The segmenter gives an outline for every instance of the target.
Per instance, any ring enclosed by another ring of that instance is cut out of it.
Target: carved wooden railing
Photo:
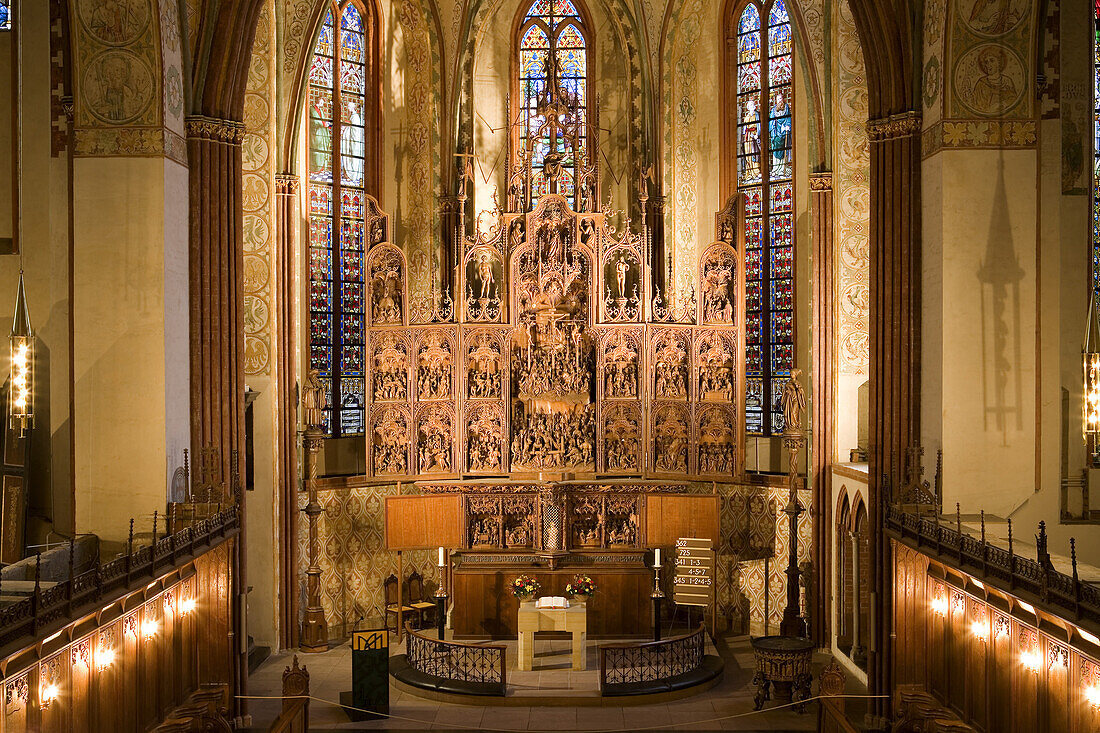
[[[698,669],[703,665],[705,654],[705,626],[701,624],[695,632],[655,642],[603,644],[599,646],[600,668],[600,688],[603,693],[611,686],[638,683],[652,683],[671,679]]]
[[[456,682],[477,683],[495,688],[498,694],[504,696],[506,688],[506,646],[502,644],[488,644],[466,643],[441,640],[424,635],[406,625],[407,637],[406,655],[409,666],[424,674]]]
[[[1067,575],[1054,569],[1045,553],[1046,537],[1044,523],[1040,523],[1039,544],[1040,561],[1017,555],[1013,549],[1010,523],[1008,549],[993,545],[984,539],[984,517],[982,526],[983,539],[976,539],[963,532],[959,520],[954,527],[943,523],[935,513],[930,516],[908,511],[895,504],[885,508],[885,528],[888,535],[918,551],[1018,597],[1037,602],[1050,611],[1069,620],[1090,622],[1100,628],[1100,589],[1090,583],[1082,583],[1078,576],[1075,549],[1071,548],[1073,575]]]
[[[133,549],[133,522],[127,553],[102,565],[98,560],[93,568],[78,575],[73,572],[72,550],[70,550],[69,577],[46,590],[41,587],[38,562],[35,566],[35,590],[25,598],[0,608],[0,651],[15,643],[33,639],[42,633],[50,633],[58,623],[72,620],[90,607],[106,605],[154,578],[182,565],[236,533],[239,528],[238,510],[234,504],[226,509],[161,538],[155,538],[152,545]],[[0,593],[4,586],[0,580]]]

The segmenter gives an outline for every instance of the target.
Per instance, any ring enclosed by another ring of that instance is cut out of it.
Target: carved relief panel
[[[652,473],[657,474],[684,476],[690,469],[690,450],[692,434],[689,410],[687,404],[671,403],[655,403],[652,415],[652,445],[651,449],[652,463]]]
[[[611,248],[602,255],[602,287],[600,292],[601,318],[602,322],[636,322],[642,319],[643,285],[643,271],[641,258],[634,247],[619,245]]]
[[[690,329],[666,327],[653,331],[649,364],[652,372],[652,397],[656,400],[677,400],[686,401],[690,393],[690,383],[692,343],[692,333]]]
[[[736,412],[732,407],[721,405],[705,405],[699,409],[697,422],[698,426],[697,467],[698,474],[729,479],[737,469],[737,455],[738,437],[735,432],[736,420]]]
[[[416,372],[416,396],[419,401],[440,400],[452,400],[454,392],[453,387],[454,358],[456,338],[454,332],[443,330],[422,331],[417,345]]]
[[[390,325],[401,325],[406,323],[407,286],[406,279],[407,268],[404,256],[400,249],[388,243],[383,242],[372,247],[367,256],[368,298],[367,317],[369,326]]]
[[[718,242],[708,246],[704,252],[700,262],[701,324],[712,324],[733,325],[736,321],[735,306],[738,290],[738,272],[736,252],[732,246],[723,242]]]
[[[485,244],[477,244],[467,253],[463,269],[463,287],[464,321],[469,322],[503,323],[505,314],[506,292],[504,261],[496,247]]]
[[[392,405],[375,405],[371,412],[371,422],[369,462],[372,476],[403,476],[409,474],[410,419],[407,407]]]
[[[637,494],[595,493],[579,493],[571,495],[569,503],[569,531],[570,547],[574,549],[626,548],[638,546],[640,520]]]
[[[608,473],[631,474],[639,474],[642,470],[642,426],[640,405],[636,403],[625,403],[604,406],[603,414],[600,456],[601,454],[603,470]]]
[[[419,473],[454,473],[454,407],[449,404],[418,405],[417,416],[416,468]]]
[[[535,533],[538,522],[535,497],[531,495],[520,495],[516,496],[503,496],[501,503],[501,516],[504,544],[505,548],[531,548],[535,546]]]
[[[410,394],[409,385],[409,340],[409,332],[402,330],[377,330],[369,333],[371,381],[371,402],[407,402]]]
[[[696,337],[697,391],[696,400],[700,402],[711,402],[734,403],[737,392],[736,347],[735,334],[731,331],[707,330],[697,332]]]
[[[475,403],[466,407],[465,432],[465,467],[469,473],[497,474],[505,473],[506,468],[506,425],[503,405],[491,403]]]
[[[467,524],[469,545],[471,549],[482,549],[499,548],[503,547],[501,506],[502,496],[489,496],[469,495],[467,499]]]
[[[463,371],[466,399],[474,400],[489,399],[502,400],[505,393],[507,355],[506,342],[507,336],[505,330],[483,328],[464,330],[464,362]]]
[[[601,332],[600,356],[601,392],[602,399],[638,399],[641,393],[639,376],[641,371],[642,335],[638,330],[626,328],[615,328]]]

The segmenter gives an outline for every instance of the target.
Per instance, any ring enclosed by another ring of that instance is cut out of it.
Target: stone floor
[[[504,731],[550,730],[559,731],[727,730],[748,731],[812,731],[817,729],[817,705],[808,705],[805,715],[786,710],[753,712],[752,657],[748,636],[730,636],[719,641],[718,648],[726,663],[723,679],[716,687],[695,696],[671,702],[642,705],[610,703],[600,706],[496,706],[484,699],[473,705],[446,704],[417,697],[390,686],[390,719],[352,723],[338,704],[340,692],[350,690],[350,649],[347,642],[323,654],[299,654],[300,663],[308,667],[311,679],[310,730],[457,730]],[[569,640],[537,641],[536,671],[515,674],[515,691],[509,684],[509,694],[521,695],[534,684],[561,695],[593,695],[598,688],[598,660],[594,657],[596,644],[589,644],[588,672],[569,671]],[[292,653],[275,654],[250,676],[249,691],[252,696],[278,698],[283,668],[290,664]],[[278,699],[249,701],[254,730],[265,730],[278,713]],[[815,673],[828,658],[818,655]],[[391,646],[391,654],[404,653],[400,647]]]

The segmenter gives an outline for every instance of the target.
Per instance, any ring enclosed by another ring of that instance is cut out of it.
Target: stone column
[[[298,585],[298,505],[297,398],[297,364],[295,358],[295,254],[298,231],[297,206],[300,182],[297,176],[290,174],[276,175],[275,268],[275,294],[277,330],[275,397],[278,406],[276,415],[277,447],[281,478],[279,516],[280,637],[285,649],[299,646]]]
[[[209,480],[228,483],[232,451],[240,449],[244,433],[243,314],[242,160],[243,123],[202,116],[189,116],[186,121],[190,170],[190,245],[191,444],[193,455],[200,455],[203,448],[215,446],[220,454],[221,474]]]
[[[866,661],[866,652],[860,641],[860,598],[861,582],[859,570],[860,558],[859,536],[851,530],[848,534],[851,542],[852,570],[853,575],[852,592],[852,622],[851,626],[852,634],[851,659],[858,665],[863,665]]]
[[[870,148],[870,356],[869,516],[870,550],[870,617],[872,621],[867,667],[869,695],[892,695],[892,563],[889,542],[883,530],[883,508],[890,499],[882,479],[889,476],[889,485],[898,485],[907,446],[918,442],[920,410],[921,241],[920,211],[921,115],[912,111],[868,121]],[[867,721],[871,727],[885,728],[890,710],[889,699],[873,699]]]
[[[832,172],[810,174],[811,207],[811,237],[813,244],[812,301],[812,328],[811,443],[809,457],[809,474],[813,491],[812,520],[813,570],[815,578],[810,636],[819,647],[827,646],[829,637],[829,596],[831,559],[829,533],[832,498],[828,491],[828,466],[836,460],[834,452],[836,386],[835,381],[834,306],[833,207]]]
[[[309,565],[307,571],[307,607],[302,626],[300,650],[308,652],[322,652],[328,650],[327,625],[320,597],[320,582],[321,570],[317,562],[317,518],[323,511],[317,496],[317,455],[323,447],[323,434],[317,426],[308,426],[304,436],[304,454],[307,472],[306,477],[309,501],[304,510],[308,518],[309,526]]]

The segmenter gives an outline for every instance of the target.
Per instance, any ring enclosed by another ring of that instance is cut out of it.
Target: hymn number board
[[[678,538],[676,542],[676,574],[674,580],[674,600],[677,605],[694,606],[710,606],[714,600],[714,580],[715,554],[712,548],[712,540],[705,538]]]

